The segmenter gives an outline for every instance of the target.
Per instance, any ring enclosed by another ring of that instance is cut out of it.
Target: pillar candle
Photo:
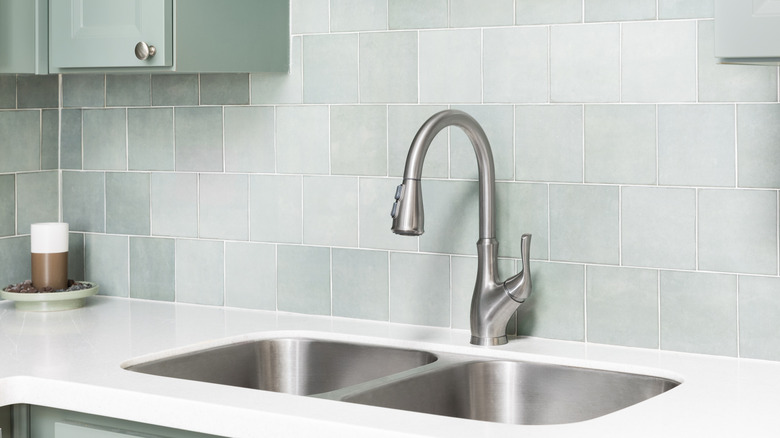
[[[67,288],[68,254],[68,237],[69,227],[67,223],[55,222],[57,223],[41,223],[31,224],[31,250],[32,280],[33,286],[40,290],[49,287],[55,290]]]

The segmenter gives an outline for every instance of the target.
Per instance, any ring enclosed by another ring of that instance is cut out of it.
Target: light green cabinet
[[[106,71],[195,72],[287,72],[289,68],[290,31],[289,26],[289,0],[111,0],[49,0],[50,43],[49,50],[49,73],[62,73]],[[155,47],[157,53],[145,60],[136,59],[135,46],[142,42]]]
[[[47,0],[0,0],[0,73],[25,73],[44,74],[48,73],[48,53],[47,49],[48,37],[48,5]]]
[[[161,73],[170,72],[189,73],[212,72],[288,72],[290,60],[290,0],[0,0],[0,73],[14,73],[145,72]],[[154,55],[143,60],[137,58],[135,49],[138,42],[155,47]]]
[[[738,63],[748,63],[777,65],[780,61],[780,0],[715,0],[715,57],[720,58],[723,62]]]
[[[56,69],[79,68],[140,67],[172,66],[173,0],[50,0],[50,34],[49,57],[51,66]],[[155,55],[142,60],[135,55],[136,43],[144,43],[155,48]]]
[[[168,438],[220,438],[216,436],[140,423],[39,406],[16,405],[12,408],[18,411],[27,411],[28,422],[27,427],[17,428],[18,419],[21,415],[16,415],[15,420],[13,438]]]

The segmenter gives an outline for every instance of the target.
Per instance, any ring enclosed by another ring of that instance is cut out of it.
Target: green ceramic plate
[[[90,288],[74,291],[35,293],[22,293],[6,292],[4,288],[0,293],[0,298],[7,300],[14,301],[16,310],[45,312],[75,309],[83,306],[87,297],[97,294],[99,288],[97,284],[89,282],[81,281],[81,283],[89,284]]]

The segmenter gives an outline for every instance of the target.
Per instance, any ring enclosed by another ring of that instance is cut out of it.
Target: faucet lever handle
[[[531,234],[523,234],[521,238],[521,244],[522,270],[517,274],[504,282],[504,287],[505,291],[511,298],[519,303],[523,303],[531,294],[532,286],[530,263],[530,252]]]

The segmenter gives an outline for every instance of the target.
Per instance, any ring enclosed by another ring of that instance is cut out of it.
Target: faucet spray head
[[[395,234],[413,236],[418,236],[424,233],[424,213],[422,199],[422,194],[420,180],[414,179],[404,179],[403,183],[396,188],[395,201],[391,213],[393,220],[391,229]]]

